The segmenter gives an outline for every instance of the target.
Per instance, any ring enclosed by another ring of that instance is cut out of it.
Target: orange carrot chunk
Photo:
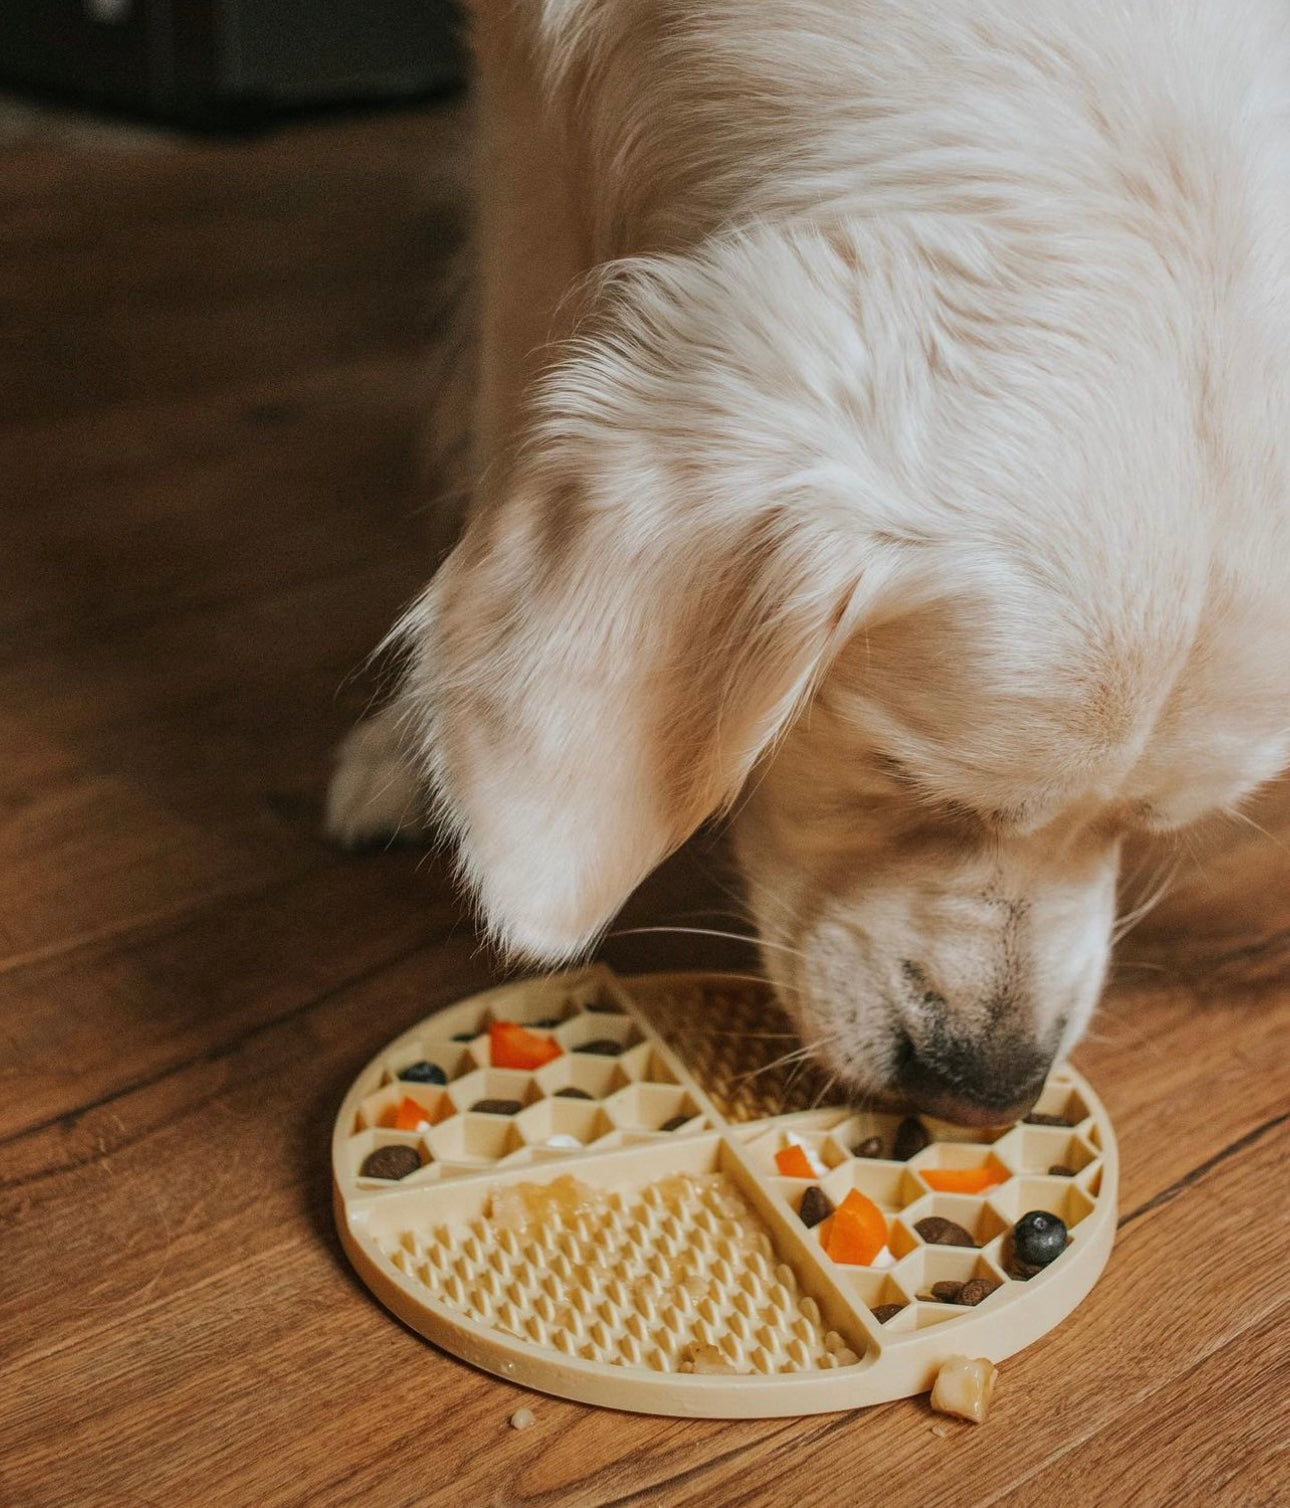
[[[518,1069],[527,1071],[535,1069],[561,1055],[562,1050],[558,1044],[549,1038],[529,1031],[517,1023],[499,1021],[491,1023],[489,1030],[490,1042],[490,1062],[492,1067]]]
[[[926,1183],[935,1191],[950,1193],[978,1194],[1005,1181],[1009,1175],[1001,1167],[991,1165],[973,1169],[923,1169],[921,1175]]]
[[[806,1179],[814,1179],[816,1175],[804,1149],[794,1143],[775,1153],[776,1165],[781,1175],[787,1177]]]
[[[836,1211],[824,1243],[825,1253],[835,1262],[852,1265],[870,1265],[886,1245],[888,1232],[886,1220],[877,1206],[857,1189],[851,1189]]]
[[[432,1117],[429,1111],[416,1100],[405,1096],[392,1112],[388,1112],[383,1124],[393,1128],[406,1131],[416,1130],[422,1122],[430,1122]]]

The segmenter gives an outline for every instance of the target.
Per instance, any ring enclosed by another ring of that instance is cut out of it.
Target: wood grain
[[[1104,1281],[1077,1315],[1004,1368],[994,1416],[982,1430],[939,1421],[921,1400],[802,1421],[714,1423],[632,1417],[530,1396],[442,1356],[382,1313],[348,1272],[330,1224],[327,1142],[331,1118],[354,1073],[382,1043],[429,1010],[502,977],[475,939],[441,856],[395,851],[347,860],[318,841],[317,816],[331,745],[378,687],[362,659],[423,578],[435,487],[417,479],[419,414],[451,393],[453,366],[432,359],[446,325],[464,214],[466,110],[450,106],[300,126],[250,141],[203,143],[8,113],[0,153],[0,444],[6,464],[0,566],[0,1497],[3,1508],[271,1508],[275,1505],[883,1504],[887,1508],[1050,1503],[1271,1505],[1290,1499],[1287,1174],[1290,1155],[1290,892],[1285,841],[1246,829],[1218,833],[1179,880],[1176,902],[1135,933],[1094,1034],[1077,1055],[1117,1121],[1124,1164],[1121,1237]],[[621,968],[748,965],[747,949],[712,939],[626,931],[658,922],[729,925],[721,844],[704,836],[643,886],[605,952]],[[1275,833],[1288,828],[1285,792],[1271,791],[1257,819]],[[538,1415],[528,1432],[506,1426],[521,1402]]]

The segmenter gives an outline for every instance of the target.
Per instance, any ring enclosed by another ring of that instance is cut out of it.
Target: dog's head
[[[1051,1061],[1078,1040],[1101,989],[1112,934],[1120,841],[1133,828],[1168,832],[1237,802],[1290,758],[1290,615],[1285,373],[1253,286],[1244,305],[1198,316],[1185,293],[1151,294],[1159,274],[1135,243],[1090,266],[1015,240],[945,245],[854,229],[732,237],[702,255],[630,265],[598,290],[589,319],[546,381],[520,448],[404,629],[413,657],[405,693],[411,721],[488,923],[507,946],[544,959],[577,954],[609,920],[636,882],[712,813],[729,810],[767,968],[807,1039],[857,1092],[899,1085],[928,1110],[962,1120],[1002,1121],[1031,1102]]]

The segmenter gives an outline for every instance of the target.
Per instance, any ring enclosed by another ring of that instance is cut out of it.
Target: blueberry
[[[444,1085],[447,1081],[446,1073],[436,1064],[423,1059],[407,1066],[399,1072],[398,1078],[403,1081],[439,1085]]]
[[[1025,1265],[1037,1268],[1047,1266],[1065,1251],[1068,1239],[1066,1226],[1060,1218],[1045,1211],[1038,1210],[1027,1213],[1016,1223],[1013,1233],[1013,1245],[1016,1258]]]

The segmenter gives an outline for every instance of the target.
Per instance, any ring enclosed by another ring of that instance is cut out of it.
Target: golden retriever
[[[933,1114],[994,1123],[1023,1111],[1090,1019],[1108,962],[1121,840],[1131,831],[1167,832],[1237,802],[1290,762],[1290,5],[1267,0],[474,0],[480,142],[479,276],[482,294],[475,509],[462,541],[396,631],[408,664],[398,703],[348,740],[330,798],[331,829],[350,842],[393,826],[422,780],[456,841],[489,928],[506,947],[543,960],[582,952],[641,878],[713,812],[733,812],[733,840],[769,972],[808,1040],[857,1093],[895,1085]]]

